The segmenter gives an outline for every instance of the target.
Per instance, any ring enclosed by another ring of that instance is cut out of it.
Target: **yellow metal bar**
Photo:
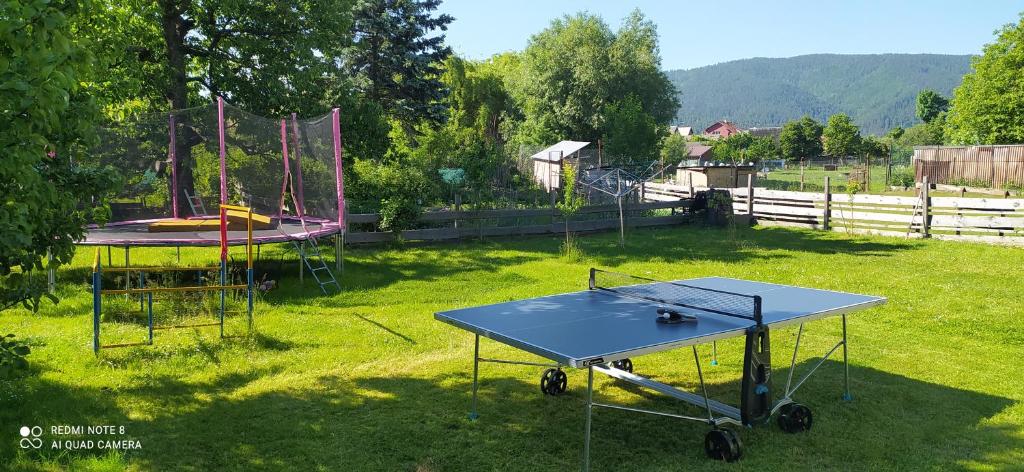
[[[100,349],[104,349],[119,348],[137,346],[147,346],[150,344],[147,342],[138,342],[134,343],[110,344],[100,346]]]
[[[220,285],[198,286],[172,287],[159,287],[128,289],[119,289],[101,290],[100,294],[133,294],[144,293],[175,292],[193,292],[212,291],[232,289],[243,289],[248,288],[248,284],[240,284],[236,285]]]
[[[104,269],[104,272],[115,272],[119,273],[124,272],[140,271],[151,272],[162,272],[185,271],[208,271],[219,270],[219,267],[160,267],[121,267]]]
[[[152,329],[156,330],[177,329],[195,327],[201,327],[218,326],[221,324],[218,322],[212,322],[210,323],[201,323],[195,324],[177,325],[155,326]]]
[[[244,212],[248,211],[252,210],[248,207],[241,206],[226,204],[220,204],[220,208],[227,210],[232,210]]]

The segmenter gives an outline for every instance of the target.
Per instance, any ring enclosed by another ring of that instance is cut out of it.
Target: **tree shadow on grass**
[[[844,237],[833,233],[805,231],[774,227],[724,229],[698,226],[679,227],[636,230],[631,234],[627,232],[625,248],[619,246],[617,237],[610,238],[606,235],[595,235],[584,239],[586,256],[597,263],[607,266],[613,266],[625,263],[655,261],[676,262],[697,260],[735,263],[793,257],[781,251],[803,252],[823,255],[840,254],[863,256],[888,257],[896,252],[916,248],[917,242],[884,241],[877,238],[857,237]]]
[[[467,273],[479,272],[496,273],[503,269],[541,259],[551,255],[530,251],[518,251],[514,254],[494,250],[515,250],[515,247],[507,247],[488,242],[484,243],[470,243],[463,246],[441,246],[408,248],[402,252],[380,248],[364,248],[346,260],[344,274],[338,274],[340,292],[328,287],[329,296],[325,297],[307,272],[305,282],[301,285],[294,274],[278,280],[280,288],[269,293],[266,298],[273,303],[307,303],[311,297],[342,299],[349,294],[384,288],[400,281],[413,280],[426,283],[433,281],[452,278]],[[328,260],[330,269],[334,270],[333,264]],[[524,277],[517,274],[510,274],[517,277]]]
[[[267,248],[264,262],[257,264],[257,281],[265,275],[278,282],[278,287],[266,296],[271,303],[306,303],[311,299],[338,300],[351,293],[384,288],[402,280],[433,281],[479,271],[495,273],[507,268],[535,261],[560,257],[561,236],[529,236],[524,237],[408,245],[358,246],[347,250],[344,273],[337,274],[341,287],[339,294],[330,289],[326,297],[307,272],[301,285],[297,279],[298,255],[289,247]],[[787,252],[805,252],[824,255],[833,254],[884,257],[899,251],[914,249],[919,243],[914,242],[861,237],[846,237],[833,233],[796,230],[774,227],[721,229],[692,224],[662,228],[628,229],[625,248],[618,245],[618,234],[607,232],[582,234],[578,235],[588,261],[603,266],[617,266],[625,263],[659,261],[675,263],[696,260],[733,263],[791,257]],[[90,309],[91,299],[79,296],[77,302],[62,308],[43,311],[46,315],[79,314]],[[60,280],[87,282],[91,273],[89,268],[61,269]],[[333,256],[326,255],[325,262],[334,271]],[[508,280],[507,283],[525,283],[531,280]],[[526,278],[519,274],[509,273],[509,277]]]
[[[311,386],[251,394],[245,393],[245,385],[275,372],[232,373],[199,385],[164,376],[141,386],[111,392],[46,383],[31,393],[45,396],[48,404],[76,404],[82,408],[59,408],[74,417],[53,418],[32,407],[7,416],[5,425],[30,421],[72,423],[126,424],[144,448],[126,456],[131,465],[150,470],[571,470],[578,467],[581,453],[585,375],[580,371],[570,371],[570,391],[562,397],[541,396],[535,378],[510,377],[498,367],[488,367],[481,378],[478,421],[466,419],[472,387],[469,371],[425,378],[376,376],[348,378],[324,375]],[[746,446],[741,466],[758,470],[880,470],[963,469],[969,461],[1012,469],[1021,460],[1016,427],[994,425],[987,420],[1014,404],[1010,399],[914,380],[874,369],[851,366],[856,401],[840,402],[842,365],[828,360],[796,397],[814,410],[815,424],[811,432],[788,436],[773,425],[739,430]],[[706,424],[599,409],[594,412],[592,455],[594,470],[734,470],[704,457],[702,442]],[[149,419],[127,419],[114,400],[119,397],[157,399],[162,403]],[[683,413],[700,413],[664,397],[644,395],[629,401],[631,406]],[[712,386],[717,396],[736,395],[738,380]],[[599,379],[598,398],[616,393],[620,385]],[[72,452],[69,460],[103,454],[96,450]]]

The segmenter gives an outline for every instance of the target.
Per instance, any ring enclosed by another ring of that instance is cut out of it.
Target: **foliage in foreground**
[[[1024,142],[1024,13],[1017,23],[1004,26],[998,33],[996,41],[984,47],[983,54],[972,61],[972,71],[964,76],[962,84],[955,90],[948,114],[945,133],[947,140],[957,144],[1018,144]]]
[[[16,340],[14,334],[8,334],[0,338],[0,379],[7,379],[12,377],[18,373],[28,369],[28,363],[26,358],[30,353],[32,349],[23,341]]]
[[[45,284],[37,274],[43,270],[46,257],[51,256],[54,264],[67,263],[74,254],[74,241],[83,236],[84,211],[90,212],[117,183],[110,170],[74,166],[70,161],[71,150],[89,139],[96,116],[94,101],[79,84],[91,75],[92,54],[72,35],[69,17],[80,14],[76,3],[57,4],[14,1],[0,4],[0,130],[0,148],[5,153],[0,162],[0,260],[0,311],[22,303],[28,309],[38,309],[41,298],[45,296]],[[101,205],[92,216],[101,222],[105,213]]]

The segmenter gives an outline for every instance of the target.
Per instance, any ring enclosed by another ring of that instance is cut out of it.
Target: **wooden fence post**
[[[753,177],[753,173],[748,174],[747,185],[747,212],[750,223],[753,223],[754,217],[754,194]]]
[[[922,189],[923,193],[921,194],[922,202],[922,234],[924,238],[930,237],[929,231],[930,223],[930,185],[928,176],[923,176]]]
[[[456,213],[456,217],[453,221],[453,225],[456,230],[458,230],[459,226],[458,212],[462,211],[461,210],[461,197],[460,193],[456,192],[454,200],[454,209]]]
[[[831,199],[830,184],[830,176],[825,175],[824,184],[824,204],[823,225],[823,229],[827,231],[830,229],[830,216],[831,211],[830,204]]]
[[[800,166],[800,191],[804,191],[804,164],[802,160],[801,159]]]

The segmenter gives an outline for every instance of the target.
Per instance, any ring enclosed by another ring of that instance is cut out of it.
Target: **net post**
[[[753,295],[754,311],[753,316],[755,322],[759,325],[763,325],[762,310],[762,298],[758,295]]]
[[[220,203],[223,204],[227,203],[226,165],[225,123],[224,122],[224,102],[222,97],[218,96],[217,99],[218,123],[219,150],[220,170]]]
[[[333,147],[335,162],[336,192],[338,217],[337,221],[341,230],[345,230],[345,208],[344,191],[342,153],[342,138],[340,124],[340,109],[335,107],[332,111],[332,127]]]
[[[302,173],[301,152],[298,122],[296,113],[291,114],[293,134],[293,150],[292,154],[296,160],[296,166],[295,173],[296,179],[293,188],[293,196],[297,203],[297,207],[296,211],[303,225],[305,222],[304,197]]]
[[[175,123],[175,118],[173,113],[169,113],[169,147],[168,152],[171,165],[171,184],[172,214],[175,219],[179,218],[178,199],[178,195],[181,191],[178,187],[177,168],[176,142]]]
[[[593,291],[596,287],[596,273],[597,269],[595,268],[590,268],[589,277],[589,289]]]
[[[280,122],[280,133],[282,149],[282,153],[284,172],[284,177],[282,180],[281,191],[277,216],[281,219],[286,198],[288,184],[291,179],[289,164],[288,148],[287,141],[287,129],[286,120],[282,119]]]

